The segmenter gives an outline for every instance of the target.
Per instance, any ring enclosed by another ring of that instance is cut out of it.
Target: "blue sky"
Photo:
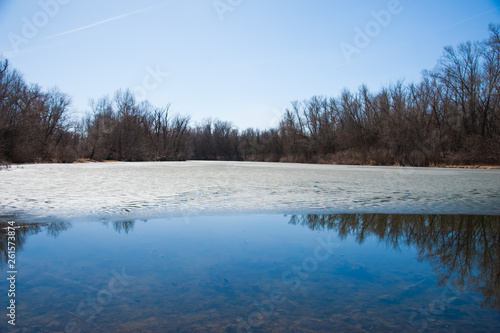
[[[355,90],[363,83],[375,91],[398,80],[418,81],[422,70],[434,67],[445,46],[458,44],[468,40],[481,40],[488,37],[488,23],[500,24],[500,1],[370,0],[331,1],[323,0],[160,0],[100,0],[0,0],[0,53],[9,60],[12,66],[20,70],[28,82],[37,83],[47,89],[56,86],[72,97],[71,113],[77,116],[89,111],[88,100],[112,94],[119,89],[132,89],[140,99],[146,98],[154,105],[161,106],[171,103],[173,112],[192,115],[193,123],[208,117],[231,121],[241,130],[248,127],[267,128],[275,125],[292,100],[301,100],[316,95],[338,96],[344,88]]]

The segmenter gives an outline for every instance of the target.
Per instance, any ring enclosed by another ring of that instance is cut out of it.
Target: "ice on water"
[[[382,213],[500,214],[500,170],[484,170],[318,165],[273,163],[188,161],[184,162],[95,163],[77,164],[43,164],[14,166],[8,170],[0,170],[0,210],[2,215],[18,214],[37,219],[52,218],[70,219],[82,217],[95,217],[113,219],[236,213],[338,213],[359,212]]]

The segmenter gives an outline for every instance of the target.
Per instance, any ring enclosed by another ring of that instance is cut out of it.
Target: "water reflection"
[[[443,286],[452,278],[463,288],[480,293],[484,298],[483,306],[495,308],[500,308],[500,216],[450,215],[395,215],[373,214],[342,214],[338,215],[314,215],[294,216],[290,217],[290,224],[297,225],[303,225],[313,230],[334,230],[342,239],[353,235],[360,245],[369,237],[376,237],[390,247],[397,248],[413,246],[418,249],[418,260],[429,262]]]
[[[450,280],[454,280],[465,290],[477,292],[483,296],[483,306],[500,309],[500,216],[448,215],[395,215],[373,214],[335,214],[331,215],[295,215],[290,217],[289,225],[301,225],[316,231],[329,230],[338,234],[341,239],[354,236],[359,245],[369,238],[374,237],[389,247],[399,249],[413,247],[418,250],[418,260],[428,262],[442,285],[446,285]],[[61,233],[72,228],[72,224],[68,222],[37,224],[17,224],[16,234],[17,252],[22,249],[28,237],[44,232],[55,238]],[[3,267],[7,260],[7,222],[0,222],[0,266]],[[104,222],[107,226],[111,223],[113,229],[118,233],[127,234],[133,232],[136,221],[122,221],[120,222]]]
[[[44,232],[48,235],[56,238],[59,234],[72,228],[72,223],[60,221],[59,222],[45,223],[16,223],[14,227],[15,229],[16,245],[16,252],[22,250],[28,237],[34,235]],[[8,240],[7,233],[9,229],[8,220],[7,218],[2,216],[0,222],[0,269],[7,262],[8,254]],[[123,232],[127,234],[134,229],[135,221],[114,221],[116,222],[111,222],[114,230],[119,233]],[[108,225],[109,222],[104,222],[103,225]]]
[[[129,234],[127,233],[134,231],[135,221],[113,221],[115,222],[111,222],[113,228],[116,232],[120,234],[123,232],[125,234]],[[103,224],[107,226],[108,226],[109,222],[104,222]]]
[[[68,222],[53,222],[55,223],[50,223],[46,225],[46,228],[47,234],[56,238],[60,233],[69,229],[72,227],[72,224]],[[24,225],[25,228],[28,225]]]

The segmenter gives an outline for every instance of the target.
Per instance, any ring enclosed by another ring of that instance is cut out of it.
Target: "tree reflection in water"
[[[17,253],[22,250],[26,241],[29,236],[38,234],[45,231],[47,234],[55,238],[62,232],[72,228],[72,224],[69,222],[54,222],[50,223],[15,223],[16,238],[15,247]],[[9,226],[5,218],[1,218],[0,223],[0,268],[2,268],[7,261],[8,255],[8,239],[7,235],[8,227]],[[122,231],[127,234],[134,229],[135,221],[115,221],[117,222],[112,222],[113,228],[116,232],[121,233]]]
[[[313,230],[333,230],[342,238],[353,236],[360,245],[369,237],[377,237],[380,241],[393,248],[407,247],[414,246],[419,250],[418,261],[428,261],[442,285],[453,279],[464,289],[477,292],[484,296],[483,306],[500,309],[500,216],[450,215],[405,215],[365,214],[337,214],[335,215],[313,215],[291,216],[289,223],[295,225],[303,225]]]
[[[123,232],[124,234],[128,234],[128,233],[133,231],[135,226],[135,221],[113,221],[115,222],[111,222],[113,228],[116,232],[120,234]],[[103,222],[104,225],[108,226],[110,222]]]
[[[22,249],[27,239],[30,235],[34,235],[39,233],[44,230],[48,230],[48,224],[17,224],[15,228],[16,233],[15,236],[15,248],[17,253]],[[6,222],[2,221],[0,224],[0,268],[2,268],[8,259],[8,234],[7,236],[9,226]]]
[[[418,261],[428,261],[443,285],[452,279],[465,289],[477,292],[484,296],[484,306],[500,309],[500,216],[448,215],[352,214],[335,214],[331,215],[295,215],[290,217],[290,224],[305,226],[313,230],[330,230],[336,232],[342,239],[352,235],[360,245],[369,237],[375,237],[388,246],[397,249],[403,247],[416,247],[418,251]],[[71,228],[73,224],[66,222],[38,224],[17,224],[16,235],[16,252],[21,251],[28,237],[45,231],[55,238],[62,232]],[[0,265],[2,268],[8,259],[7,222],[0,222]],[[135,221],[123,221],[111,223],[115,232],[128,234],[134,230]]]

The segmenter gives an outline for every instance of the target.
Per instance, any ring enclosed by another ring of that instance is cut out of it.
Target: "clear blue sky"
[[[338,96],[344,88],[355,90],[364,83],[373,91],[403,78],[406,82],[418,81],[422,70],[434,67],[445,46],[488,37],[488,23],[500,24],[500,1],[484,0],[401,0],[398,5],[391,0],[174,0],[40,0],[0,0],[0,53],[9,60],[12,66],[20,70],[28,82],[37,83],[46,89],[56,86],[72,97],[71,112],[77,116],[89,110],[88,99],[113,94],[116,90],[129,88],[158,107],[171,103],[173,111],[191,115],[194,122],[209,116],[231,121],[240,129],[251,127],[266,128],[275,125],[292,100],[301,100],[316,95]],[[348,45],[358,50],[351,54],[350,63],[341,48]],[[356,37],[356,30],[369,31],[369,42]],[[390,13],[390,17],[382,15],[377,24],[372,11]],[[149,72],[159,72],[155,79]]]

